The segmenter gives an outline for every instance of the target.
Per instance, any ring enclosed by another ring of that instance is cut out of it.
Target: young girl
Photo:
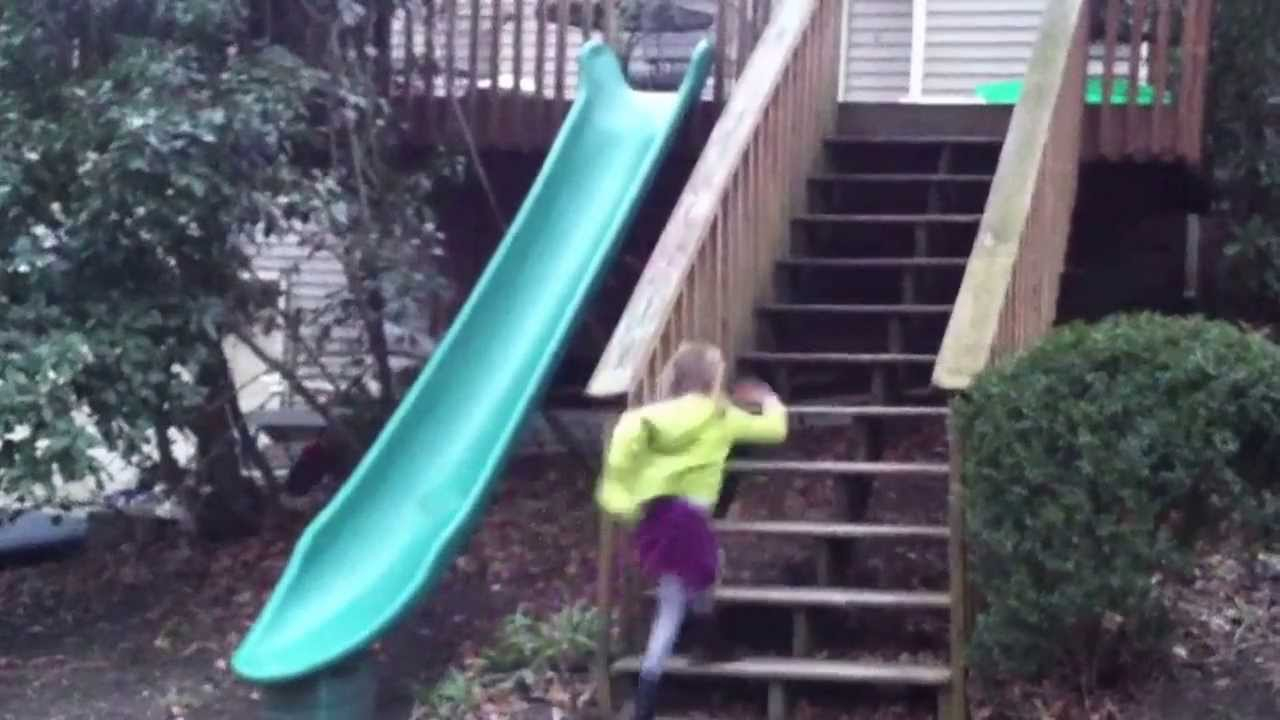
[[[632,543],[643,572],[658,583],[658,605],[641,671],[633,720],[653,720],[658,679],[671,652],[688,608],[707,618],[702,628],[710,633],[711,592],[719,571],[719,549],[709,519],[720,495],[727,457],[734,443],[774,444],[784,442],[787,432],[786,408],[768,386],[760,382],[739,383],[734,400],[761,408],[759,413],[749,413],[728,402],[723,393],[725,362],[718,348],[702,343],[683,343],[663,372],[660,401],[625,412],[616,424],[607,449],[605,467],[595,497],[605,512],[635,524]]]

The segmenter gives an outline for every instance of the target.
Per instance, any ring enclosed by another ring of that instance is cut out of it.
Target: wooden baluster
[[[446,6],[445,69],[445,106],[444,113],[448,116],[452,111],[456,96],[456,68],[455,64],[456,46],[456,37],[458,29],[458,11],[457,6],[458,0],[445,0]],[[454,118],[455,123],[462,118]],[[460,126],[456,132],[462,132]]]
[[[618,535],[613,522],[608,515],[602,512],[597,512],[600,541],[597,574],[597,600],[602,618],[596,640],[596,652],[593,668],[598,695],[598,702],[611,713],[614,707],[612,697],[610,677],[610,662],[612,654],[612,612],[614,608],[613,588],[615,575],[614,570],[614,559],[618,554]],[[609,439],[607,436],[603,439],[606,447]]]
[[[1138,103],[1140,74],[1142,61],[1141,52],[1143,31],[1147,21],[1148,0],[1133,0],[1133,14],[1130,34],[1132,59],[1129,69],[1129,82],[1127,102],[1126,137],[1126,155],[1135,155],[1140,153],[1146,141],[1140,129],[1140,107]]]
[[[374,64],[374,70],[375,86],[384,98],[390,101],[393,75],[393,70],[391,54],[393,27],[392,19],[395,7],[391,2],[375,6],[375,15],[373,21],[373,46],[376,53]]]
[[[1188,146],[1188,156],[1198,167],[1200,163],[1204,138],[1204,126],[1206,118],[1206,99],[1213,12],[1212,12],[1214,0],[1199,0],[1197,7],[1198,11],[1196,23],[1196,43],[1194,47],[1193,59],[1195,83],[1194,103],[1188,106],[1189,115],[1193,120],[1187,130]]]
[[[603,16],[603,33],[605,41],[616,52],[620,54],[622,49],[618,31],[617,0],[599,0],[604,5]]]
[[[721,230],[721,225],[717,222],[713,226],[710,232],[712,248],[713,295],[712,312],[712,336],[717,345],[724,346],[725,338],[725,318],[732,308],[731,304],[727,302],[728,286],[727,281],[731,274],[725,270],[727,260],[724,234]]]
[[[743,239],[749,243],[749,269],[748,274],[751,279],[753,290],[752,306],[756,305],[762,296],[761,269],[762,239],[759,227],[753,222],[752,209],[757,199],[756,192],[755,175],[758,162],[754,151],[758,147],[757,136],[748,144],[744,154],[741,178],[743,188],[736,211],[741,218],[743,230],[746,235]],[[755,325],[753,321],[749,325],[750,337],[756,337]]]
[[[566,98],[567,48],[567,39],[569,24],[570,5],[569,0],[557,0],[557,23],[555,69],[555,101],[554,109],[556,122],[558,125],[563,113],[563,104]]]
[[[781,167],[779,149],[780,145],[779,138],[781,130],[778,126],[778,112],[776,106],[771,104],[765,112],[762,124],[761,138],[764,145],[764,163],[768,169],[765,175],[762,190],[765,208],[764,228],[770,233],[777,248],[782,248],[788,239],[785,222],[782,217],[778,204],[774,199],[778,196],[777,178],[778,174],[775,169]],[[783,252],[777,251],[775,257],[781,256]],[[776,278],[774,282],[782,282],[782,278]]]
[[[730,337],[730,351],[736,353],[741,351],[742,318],[747,311],[751,290],[752,279],[747,275],[745,268],[748,262],[746,258],[750,250],[741,235],[741,226],[734,211],[736,210],[737,182],[735,177],[726,192],[725,203],[722,207],[721,213],[725,220],[729,241],[735,249],[733,271],[735,278],[735,294],[732,312],[733,316]]]
[[[480,46],[481,0],[471,0],[468,33],[468,69],[469,73],[467,107],[468,116],[466,121],[473,129],[479,116],[479,82],[481,69]]]
[[[524,18],[529,0],[514,0],[514,15],[512,47],[512,70],[514,87],[510,110],[513,121],[507,131],[519,134],[518,145],[520,149],[528,150],[533,146],[535,141],[528,131],[528,124],[517,120],[527,117],[525,110],[528,100],[524,90],[523,78],[524,68],[523,64],[524,46]]]
[[[547,3],[551,0],[532,0],[539,3],[536,15],[536,26],[534,68],[534,83],[538,106],[537,111],[538,124],[537,137],[539,141],[543,141],[550,136],[547,117],[547,110],[548,104],[545,91],[546,77],[545,59],[546,53],[546,38],[547,30],[546,13]]]
[[[489,66],[490,86],[488,100],[486,104],[489,115],[488,127],[493,141],[502,142],[509,142],[511,138],[505,137],[500,119],[500,113],[502,95],[500,81],[500,62],[502,54],[501,29],[503,25],[503,0],[487,0],[490,4],[490,28],[489,39],[490,49]]]
[[[1179,85],[1176,101],[1176,128],[1174,139],[1177,153],[1182,154],[1186,151],[1184,141],[1186,128],[1188,124],[1183,116],[1190,112],[1193,104],[1194,78],[1194,49],[1199,28],[1196,20],[1202,0],[1184,0],[1182,15]]]
[[[403,66],[401,70],[402,84],[398,93],[393,93],[388,99],[392,106],[397,108],[403,118],[407,114],[410,132],[414,134],[420,130],[421,120],[415,112],[415,88],[417,81],[417,57],[415,51],[416,27],[418,20],[413,11],[414,3],[404,3],[399,10],[402,17],[401,37]]]
[[[1101,155],[1109,159],[1115,159],[1120,150],[1121,141],[1119,137],[1119,114],[1112,101],[1115,82],[1115,69],[1121,13],[1125,0],[1097,0],[1107,3],[1103,75],[1102,80],[1102,95],[1100,115],[1099,142]]]
[[[439,106],[445,104],[438,102],[435,86],[438,60],[435,53],[435,23],[436,15],[435,10],[436,4],[435,0],[427,0],[423,4],[423,23],[422,30],[424,42],[423,46],[424,50],[422,58],[423,74],[423,90],[424,112],[431,132],[437,132],[444,124],[438,121]]]
[[[703,333],[703,318],[706,312],[705,301],[705,294],[703,290],[704,280],[704,274],[707,270],[707,249],[704,244],[695,257],[691,273],[686,284],[687,293],[691,310],[690,317],[692,321],[686,332],[686,337],[693,340],[703,341],[708,339]]]
[[[727,11],[730,0],[719,0],[716,6],[715,33],[715,43],[713,49],[713,69],[712,73],[713,93],[713,102],[719,103],[725,98],[725,67],[727,44],[726,28],[728,24],[726,20]]]
[[[1165,102],[1165,97],[1168,91],[1170,71],[1169,47],[1171,31],[1172,9],[1170,0],[1157,0],[1156,11],[1158,15],[1156,19],[1156,47],[1153,54],[1152,69],[1154,76],[1154,83],[1155,96],[1152,108],[1152,120],[1151,129],[1152,141],[1151,146],[1156,157],[1165,158],[1166,152],[1173,149],[1173,142],[1166,142],[1166,114],[1169,109]]]
[[[1212,18],[1213,0],[1185,0],[1183,11],[1183,23],[1182,68],[1178,101],[1176,108],[1178,118],[1177,149],[1182,158],[1198,167],[1202,159],[1203,127],[1205,111],[1205,85]]]
[[[744,67],[750,53],[753,42],[754,34],[751,28],[751,23],[749,12],[751,0],[737,0],[738,6],[738,27],[735,45],[736,51],[736,62],[734,74],[735,79],[741,76]]]

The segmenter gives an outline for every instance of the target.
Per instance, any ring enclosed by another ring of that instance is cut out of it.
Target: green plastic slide
[[[477,285],[435,353],[343,488],[303,533],[271,597],[231,660],[234,670],[246,680],[267,684],[299,679],[325,669],[367,647],[430,590],[481,513],[526,416],[535,409],[591,293],[606,271],[681,123],[699,97],[711,63],[710,45],[704,40],[693,52],[687,73],[677,92],[639,92],[628,87],[613,51],[594,40],[581,48],[578,95],[525,201]]]

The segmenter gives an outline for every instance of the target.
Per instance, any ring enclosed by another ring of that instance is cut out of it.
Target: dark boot
[[[693,662],[703,663],[726,662],[733,659],[733,649],[722,631],[717,612],[713,610],[705,614],[694,614],[689,618],[688,627],[690,642],[689,656]]]
[[[634,702],[634,708],[632,720],[654,720],[655,715],[658,684],[658,678],[641,674],[639,679]]]

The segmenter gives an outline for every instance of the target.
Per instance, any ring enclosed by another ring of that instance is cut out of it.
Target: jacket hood
[[[722,412],[721,404],[709,396],[691,394],[647,406],[642,412],[642,419],[652,448],[658,452],[671,453],[682,451],[698,438],[700,432]]]

